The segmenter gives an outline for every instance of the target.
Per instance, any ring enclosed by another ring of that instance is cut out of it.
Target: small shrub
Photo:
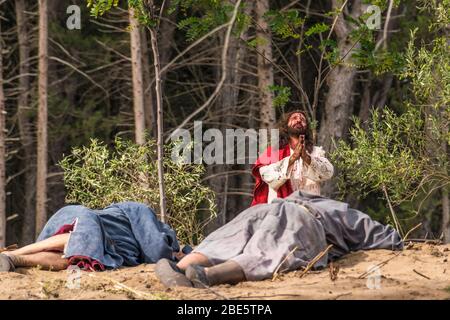
[[[134,201],[147,204],[157,212],[159,211],[159,193],[155,142],[150,140],[144,145],[138,145],[120,138],[116,138],[112,150],[105,144],[95,139],[91,139],[91,145],[73,148],[72,154],[65,157],[59,163],[64,172],[64,182],[67,190],[66,203],[77,203],[93,209],[103,208],[113,203],[125,201]],[[202,164],[178,164],[173,162],[169,156],[173,145],[165,146],[163,163],[168,217],[168,222],[177,232],[177,236],[181,242],[193,245],[202,240],[202,232],[207,223],[216,215],[215,200],[215,195],[212,190],[200,183],[205,170]]]

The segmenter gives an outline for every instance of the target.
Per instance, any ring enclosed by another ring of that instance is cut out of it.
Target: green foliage
[[[423,10],[423,11],[427,11],[431,13],[434,18],[429,25],[429,31],[437,30],[441,30],[447,28],[450,21],[450,0],[419,0],[419,8]]]
[[[310,36],[328,31],[330,28],[331,27],[322,22],[321,23],[317,23],[310,27],[305,33],[305,35],[309,37]]]
[[[159,12],[159,8],[148,8],[144,0],[128,0],[128,4],[129,8],[133,8],[134,9],[135,17],[138,21],[139,25],[144,26],[151,28],[155,27],[157,25],[157,21],[158,17],[155,16],[153,12],[155,11]]]
[[[118,6],[119,0],[87,0],[87,7],[91,9],[90,10],[91,15],[97,17],[102,15],[108,11],[112,8]]]
[[[429,102],[431,97],[437,107],[450,104],[450,48],[445,37],[436,37],[429,46],[423,46],[417,49],[414,44],[416,30],[411,32],[411,38],[405,55],[406,63],[405,67],[400,75],[401,77],[412,81],[412,88],[413,92],[420,102]]]
[[[159,197],[155,148],[155,143],[150,140],[144,145],[138,145],[120,138],[115,138],[113,151],[109,147],[93,138],[89,146],[73,148],[72,153],[61,160],[60,165],[64,172],[64,182],[67,190],[66,201],[70,203],[79,203],[91,208],[104,208],[110,204],[125,201],[133,201],[145,203],[157,211],[159,207]],[[194,164],[178,164],[173,162],[170,157],[172,145],[165,147],[164,168],[164,175],[166,187],[167,207],[169,224],[174,227],[180,240],[186,243],[195,244],[202,240],[202,232],[205,225],[216,214],[215,203],[215,196],[212,190],[201,184],[201,179],[204,173],[204,166]]]
[[[370,127],[367,131],[363,129],[359,119],[354,118],[354,127],[350,130],[351,142],[339,141],[336,150],[330,155],[342,172],[340,184],[341,189],[347,183],[357,191],[367,194],[368,192],[381,191],[384,187],[388,190],[395,202],[399,202],[408,195],[410,191],[421,179],[425,160],[416,157],[417,153],[423,146],[424,141],[422,133],[423,127],[423,121],[417,110],[411,109],[399,116],[387,108],[379,112],[372,112],[372,119]]]
[[[259,45],[265,45],[267,42],[267,40],[259,37],[255,37],[255,38],[247,42],[248,46],[255,48]]]
[[[218,26],[225,24],[230,21],[234,7],[229,2],[213,0],[203,0],[199,1],[185,0],[177,0],[172,3],[171,9],[174,10],[175,6],[179,6],[182,13],[186,18],[182,19],[178,24],[178,28],[186,30],[186,37],[188,41],[193,41],[199,38]],[[242,10],[245,5],[243,1],[237,15],[235,25],[233,31],[235,35],[238,35],[245,30],[249,26],[251,18],[247,15]]]
[[[328,61],[331,65],[335,65],[340,63],[340,54],[339,49],[335,40],[331,39],[326,39],[322,40],[319,46],[320,50],[321,50],[325,53],[324,55],[324,59]]]
[[[403,68],[404,62],[403,55],[395,49],[387,50],[380,48],[376,51],[375,35],[374,31],[369,29],[365,24],[360,24],[359,27],[354,30],[351,35],[352,40],[360,42],[360,47],[354,50],[352,56],[354,65],[359,68],[371,70],[376,76],[388,72],[398,73]]]
[[[289,101],[291,94],[291,88],[286,86],[271,85],[270,87],[269,85],[269,90],[273,92],[276,95],[273,99],[273,106],[277,108],[277,107],[281,108],[285,106]]]
[[[135,12],[135,17],[138,21],[140,25],[150,27],[156,26],[157,19],[152,15],[152,11],[156,9],[152,8],[147,8],[145,0],[128,0],[127,2],[128,8],[133,8]],[[87,5],[90,9],[91,15],[95,17],[101,16],[103,15],[114,7],[117,7],[119,3],[119,0],[87,0]]]
[[[282,12],[278,10],[271,10],[266,13],[264,18],[268,21],[270,27],[274,34],[284,39],[290,38],[297,39],[301,36],[296,29],[302,26],[305,21],[300,15],[300,11],[293,9]]]
[[[450,112],[449,107],[450,91],[450,48],[441,28],[443,24],[433,24],[433,28],[428,28],[428,24],[420,20],[419,27],[428,29],[427,33],[416,28],[412,32],[406,49],[400,58],[401,62],[396,69],[385,63],[386,70],[393,70],[409,87],[412,95],[405,95],[409,99],[402,99],[396,107],[402,113],[398,116],[388,108],[373,112],[368,131],[363,129],[359,120],[355,120],[355,126],[350,130],[351,143],[340,142],[331,156],[342,171],[339,184],[340,190],[345,193],[353,190],[366,196],[369,191],[379,193],[384,188],[403,211],[415,213],[410,202],[401,201],[421,198],[424,202],[432,192],[447,187],[450,182],[448,153]],[[449,0],[443,1],[429,1],[421,10],[427,10],[434,21],[449,21],[450,13]],[[366,39],[362,36],[362,50],[367,52],[358,56],[365,66],[372,65],[378,62],[379,56],[365,54],[374,50],[374,45],[369,35]],[[430,211],[437,207],[431,198],[427,205]],[[428,222],[435,219],[426,213]],[[417,45],[418,33],[423,40]]]

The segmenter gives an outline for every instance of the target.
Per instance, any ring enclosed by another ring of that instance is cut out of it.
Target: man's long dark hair
[[[305,140],[306,149],[310,154],[313,149],[313,137],[312,132],[310,128],[309,121],[306,113],[300,110],[296,110],[283,114],[278,123],[277,127],[279,131],[279,147],[284,148],[289,142],[289,136],[290,138],[288,123],[291,116],[296,113],[300,113],[305,117],[306,121],[306,125]]]

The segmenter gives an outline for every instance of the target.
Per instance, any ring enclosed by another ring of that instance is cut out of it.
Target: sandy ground
[[[414,243],[401,253],[384,250],[364,251],[351,253],[333,264],[333,270],[338,270],[336,279],[332,280],[330,268],[310,272],[300,278],[301,270],[281,275],[274,280],[241,283],[235,286],[223,285],[208,289],[177,288],[171,289],[164,288],[155,277],[153,265],[141,265],[137,267],[96,273],[82,271],[78,289],[75,280],[73,288],[67,288],[68,271],[58,272],[44,271],[37,268],[29,269],[19,269],[14,273],[0,273],[0,299],[170,299],[450,299],[450,245],[438,245]],[[363,277],[368,269],[379,264],[379,272],[374,272],[369,278]]]

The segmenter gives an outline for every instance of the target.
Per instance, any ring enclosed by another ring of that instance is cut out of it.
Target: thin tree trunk
[[[174,39],[175,30],[177,29],[177,21],[176,21],[178,10],[178,6],[169,16],[168,12],[171,5],[171,0],[166,0],[165,3],[164,13],[165,19],[161,21],[160,26],[159,38],[158,45],[160,56],[160,64],[162,69],[169,62],[172,54],[172,48],[175,42]],[[167,75],[166,72],[161,75],[162,86],[164,87],[164,81]]]
[[[134,108],[135,130],[135,139],[136,143],[141,145],[145,143],[145,126],[144,91],[142,71],[143,70],[142,65],[141,36],[139,24],[135,17],[134,8],[129,8],[129,18],[131,29],[130,33],[131,41],[132,76],[133,88],[133,102]]]
[[[272,38],[268,24],[263,15],[269,10],[269,0],[257,0],[255,7],[256,20],[257,24],[256,35],[257,39],[261,39],[257,44],[257,48],[258,54],[257,58],[258,80],[258,85],[260,96],[260,106],[261,128],[267,128],[271,127],[275,124],[276,118],[275,109],[273,105],[273,95],[269,88],[274,82],[273,68],[271,63],[272,59]]]
[[[37,168],[36,191],[36,230],[35,234],[38,235],[45,225],[47,218],[46,206],[47,198],[47,164],[48,158],[47,121],[48,117],[47,113],[48,93],[48,5],[47,0],[39,0],[39,58],[38,71],[39,75],[38,84],[38,91],[39,99],[37,133]]]
[[[444,243],[450,243],[450,211],[449,194],[449,190],[448,186],[444,186],[442,190],[442,230],[444,238]],[[448,115],[448,105],[442,105],[440,109],[441,117],[444,120]],[[448,141],[443,140],[442,142],[442,153],[446,156],[445,160],[447,160],[448,154]],[[447,45],[450,46],[450,28],[448,25],[445,29],[445,33],[447,41]],[[442,129],[443,131],[443,137],[448,137],[449,131],[448,123],[447,121]],[[445,174],[448,175],[448,173],[446,170]]]
[[[450,207],[448,190],[445,186],[442,190],[442,225],[443,239],[444,243],[450,243]]]
[[[5,136],[6,127],[5,129],[5,99],[3,85],[3,60],[2,56],[3,48],[3,42],[1,36],[1,20],[0,23],[0,248],[5,247],[6,241],[6,194],[5,190],[6,186],[6,178],[5,180],[6,172],[5,155],[6,151]]]
[[[149,28],[151,41],[151,45],[152,49],[155,73],[155,88],[156,96],[157,118],[157,159],[158,177],[159,185],[160,207],[160,214],[162,222],[166,222],[166,210],[165,187],[164,179],[163,158],[163,118],[162,97],[162,93],[160,73],[161,66],[160,65],[158,47],[156,30],[153,28]]]
[[[149,61],[150,54],[148,49],[147,34],[146,29],[142,29],[141,35],[142,61],[143,67],[142,71],[143,75],[144,91],[144,104],[145,124],[148,134],[153,137],[157,137],[156,122],[156,115],[154,106],[154,102],[151,85],[150,60]]]
[[[227,81],[221,93],[220,100],[218,100],[219,106],[223,113],[222,120],[224,124],[224,129],[239,125],[244,127],[249,124],[234,116],[240,113],[239,99],[244,94],[240,89],[242,86],[242,80],[244,76],[242,70],[245,69],[245,61],[249,51],[245,43],[248,39],[248,30],[242,33],[240,37],[241,41],[235,37],[230,39],[228,54],[228,62]],[[226,173],[223,193],[224,203],[221,212],[222,219],[221,224],[223,225],[232,219],[240,212],[249,206],[248,197],[236,194],[228,195],[229,191],[242,189],[246,182],[245,188],[249,185],[253,185],[252,179],[251,175],[247,174],[239,175]],[[234,165],[224,165],[216,167],[223,167],[223,171],[251,169],[252,164],[236,164]],[[253,2],[245,2],[243,10],[247,16],[252,16],[255,5]],[[255,128],[255,126],[251,126],[248,128]],[[232,5],[235,5],[235,1],[233,1]]]
[[[226,72],[227,76],[222,90],[216,103],[217,113],[221,115],[221,127],[224,137],[226,137],[226,129],[231,127],[236,124],[236,118],[234,117],[238,100],[239,88],[237,69],[238,40],[234,37],[230,39],[229,46],[227,53],[227,70]],[[220,183],[217,183],[215,190],[223,195],[218,197],[218,202],[220,210],[219,215],[221,218],[221,225],[225,224],[228,220],[228,207],[232,202],[227,193],[230,188],[232,188],[234,177],[235,176],[229,177],[227,173],[234,166],[226,164],[223,164],[214,166],[214,173],[216,174],[221,172],[225,173],[224,179],[221,179]],[[220,65],[217,72],[220,77]],[[221,37],[225,38],[225,33]]]
[[[24,191],[22,223],[20,242],[21,247],[34,241],[35,233],[35,209],[34,198],[36,183],[36,174],[34,166],[35,158],[33,147],[33,140],[32,133],[30,129],[31,123],[28,115],[30,107],[29,104],[30,82],[29,74],[30,70],[29,62],[30,50],[29,34],[27,28],[27,21],[25,13],[26,9],[24,0],[16,0],[15,2],[19,55],[19,94],[17,104],[17,115],[19,132],[24,158],[22,162],[24,167],[28,167],[24,174]]]

